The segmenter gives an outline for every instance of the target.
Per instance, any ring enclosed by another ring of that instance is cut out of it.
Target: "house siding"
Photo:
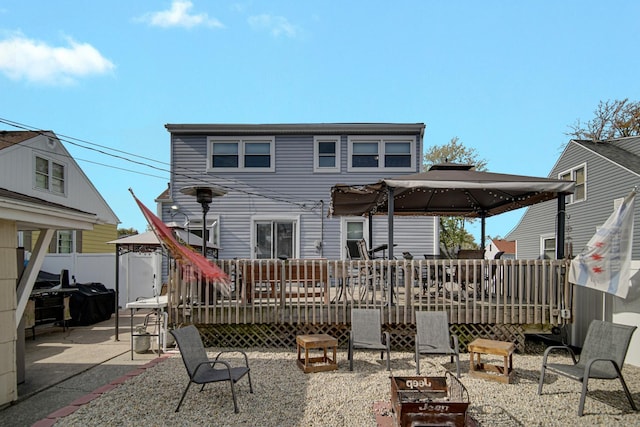
[[[193,223],[197,220],[201,225],[202,212],[194,197],[180,194],[181,187],[199,185],[216,185],[228,191],[225,196],[216,198],[211,203],[207,219],[219,217],[220,237],[220,258],[245,258],[251,255],[252,218],[266,216],[291,218],[299,220],[299,258],[323,258],[337,259],[342,256],[341,239],[341,218],[328,218],[332,186],[338,183],[359,184],[371,183],[400,173],[387,171],[367,172],[348,172],[348,137],[354,133],[345,132],[338,135],[340,139],[340,171],[333,173],[314,173],[314,136],[337,135],[329,126],[324,127],[325,133],[299,131],[292,134],[273,132],[263,134],[275,137],[275,172],[206,172],[207,137],[218,135],[213,124],[210,131],[195,133],[171,132],[172,179],[171,188],[171,203],[179,205]],[[418,254],[433,253],[437,247],[434,243],[434,218],[395,217],[394,240],[400,242],[395,254],[401,254],[400,249],[412,251]],[[375,246],[387,242],[387,216],[373,217],[374,242]],[[414,137],[416,141],[414,154],[415,164],[408,173],[419,172],[422,167],[422,132],[407,133],[402,135]],[[163,220],[170,221],[169,205],[165,204],[162,209]],[[368,134],[378,136],[390,135],[373,128]],[[316,241],[323,241],[322,249],[317,249]],[[234,131],[233,136],[244,136],[245,134]],[[368,133],[360,130],[359,135]]]
[[[567,146],[549,175],[550,178],[556,178],[560,173],[584,164],[586,168],[586,200],[566,205],[566,229],[565,240],[573,245],[572,252],[566,254],[575,256],[581,252],[600,226],[608,219],[614,208],[614,200],[625,197],[638,183],[638,174],[609,160],[577,142],[571,141]],[[517,258],[524,259],[538,257],[540,250],[540,237],[544,234],[555,234],[557,201],[543,203],[529,207],[516,227],[506,238],[517,241]],[[610,296],[599,291],[582,287],[574,287],[575,317],[570,328],[570,343],[579,346],[584,342],[590,321],[594,319],[611,320],[613,303]],[[634,159],[640,151],[640,138],[626,138],[615,142],[616,146],[628,150],[628,155],[624,160],[629,164],[640,163],[640,159]],[[640,259],[640,228],[635,226],[632,247],[632,259]],[[640,208],[634,210],[634,221],[637,225],[640,218]],[[640,346],[637,340],[633,345]]]
[[[82,250],[78,251],[86,254],[101,253],[115,253],[115,245],[106,243],[118,238],[117,233],[117,226],[113,224],[104,224],[102,225],[96,225],[93,230],[89,232],[85,231],[76,233],[81,233],[82,238],[80,239],[80,243]]]
[[[102,223],[116,224],[120,221],[68,152],[56,137],[52,134],[52,136],[40,135],[10,147],[0,150],[0,181],[3,188],[51,202],[78,209],[87,211],[86,207],[91,206],[90,212],[95,214]],[[65,166],[65,195],[36,189],[35,184],[34,159],[36,155],[52,160]],[[56,141],[51,146],[47,143],[51,140]]]
[[[586,200],[566,205],[566,241],[572,243],[574,255],[581,252],[596,231],[606,220],[613,211],[615,199],[625,197],[638,182],[638,175],[620,167],[585,148],[571,141],[548,176],[555,179],[558,174],[583,164],[586,164]],[[540,236],[547,234],[556,234],[557,201],[550,201],[529,207],[516,227],[506,238],[510,240],[517,240],[517,257],[521,259],[537,258],[540,254]],[[640,231],[637,227],[634,231],[633,254],[634,259],[640,259]],[[634,215],[636,223],[640,218],[640,209],[636,209]]]
[[[15,192],[38,198],[50,202],[81,210],[95,214],[101,224],[95,225],[93,230],[76,231],[75,249],[79,253],[114,253],[114,247],[105,243],[117,238],[117,225],[120,221],[54,133],[38,134],[34,132],[35,136],[0,149],[0,186]],[[61,194],[45,191],[35,188],[34,159],[36,155],[52,160],[65,166],[65,193]],[[31,251],[37,239],[39,231],[24,231],[24,246],[27,251]],[[51,241],[51,247],[55,249],[56,241]]]

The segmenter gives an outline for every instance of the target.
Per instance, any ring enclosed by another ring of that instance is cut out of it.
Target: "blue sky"
[[[446,144],[456,135],[465,146],[475,149],[493,172],[547,176],[568,139],[569,125],[591,119],[599,100],[640,99],[638,79],[640,34],[638,1],[398,1],[241,1],[235,2],[192,0],[124,1],[4,0],[0,5],[0,130],[43,129],[55,131],[125,226],[145,230],[146,223],[127,190],[130,186],[147,206],[154,208],[154,198],[165,189],[169,178],[169,134],[163,126],[168,123],[302,123],[371,122],[426,123],[425,146]],[[525,210],[487,219],[487,234],[505,236]]]

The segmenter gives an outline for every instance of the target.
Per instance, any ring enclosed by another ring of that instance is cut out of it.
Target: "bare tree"
[[[432,165],[446,162],[461,163],[475,166],[476,170],[482,171],[486,170],[487,161],[479,158],[479,156],[475,149],[463,146],[458,137],[453,137],[448,144],[437,146],[431,146],[424,155],[423,170],[428,170]],[[473,237],[465,228],[467,222],[472,223],[473,219],[462,217],[439,217],[440,233],[440,247],[442,254],[448,257],[453,257],[458,249],[477,249],[478,246]]]
[[[449,143],[440,146],[436,145],[430,147],[424,155],[423,170],[428,170],[432,165],[445,162],[453,162],[473,165],[477,171],[485,171],[486,167],[487,161],[483,159],[479,159],[478,154],[475,149],[466,147],[462,144],[457,136],[451,139]]]
[[[604,101],[600,101],[594,113],[594,117],[586,123],[582,123],[578,118],[573,125],[569,125],[570,131],[565,134],[575,139],[601,141],[623,137],[640,135],[640,103],[622,99],[624,100]]]

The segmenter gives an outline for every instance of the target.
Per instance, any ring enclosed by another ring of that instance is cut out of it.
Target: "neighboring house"
[[[316,258],[345,259],[347,242],[364,238],[371,249],[387,242],[388,224],[386,216],[373,217],[371,225],[366,217],[328,218],[331,186],[338,183],[363,184],[375,182],[382,178],[419,172],[422,168],[424,124],[270,124],[260,125],[206,124],[169,124],[172,173],[169,189],[157,198],[162,219],[166,222],[184,220],[171,217],[171,206],[176,205],[194,234],[202,235],[202,210],[195,197],[183,194],[180,189],[191,186],[216,186],[227,194],[213,198],[206,219],[206,238],[220,248],[219,257],[223,259],[240,258]],[[394,236],[397,243],[396,253],[435,254],[438,247],[438,222],[436,217],[401,217],[394,221]],[[369,242],[369,226],[374,240]]]
[[[640,183],[640,137],[628,137],[600,142],[570,140],[549,174],[549,178],[564,178],[576,181],[576,192],[566,199],[566,254],[574,256],[580,253],[597,230],[606,220],[614,209],[631,190]],[[505,238],[517,241],[517,259],[555,258],[555,221],[558,202],[546,202],[528,208],[518,224]],[[619,319],[622,312],[640,313],[640,302],[631,302],[588,289],[576,288],[576,317],[571,335],[573,345],[582,345],[589,321],[594,318],[609,320]],[[635,226],[634,230],[632,260],[640,260],[640,208],[636,207],[634,216]],[[636,333],[635,342],[636,365],[640,364],[640,338]],[[638,314],[630,323],[639,325]]]
[[[86,210],[96,214],[98,222],[92,230],[70,229],[57,229],[48,247],[48,254],[65,254],[58,257],[50,257],[45,262],[45,268],[59,267],[53,273],[58,274],[61,267],[66,267],[73,276],[76,271],[74,254],[114,254],[114,246],[106,243],[117,238],[118,218],[87,177],[54,133],[49,131],[0,131],[0,187],[47,201],[71,207],[82,207]],[[18,245],[25,248],[28,258],[38,238],[39,230],[18,230]],[[111,286],[114,280],[106,280],[102,277],[83,277],[84,281],[105,282]]]
[[[516,249],[516,242],[514,241],[502,239],[492,239],[485,247],[485,259],[496,259],[497,255],[501,259],[515,259]]]
[[[0,358],[3,362],[0,366],[0,406],[17,400],[17,384],[22,375],[24,354],[20,351],[24,343],[24,335],[17,331],[38,273],[43,265],[50,245],[55,241],[56,247],[65,248],[75,244],[73,239],[64,238],[63,230],[73,230],[74,235],[83,234],[85,242],[90,240],[88,231],[108,224],[115,226],[118,221],[55,135],[51,132],[12,132],[0,131],[0,293]],[[25,236],[30,236],[33,240],[29,247],[31,254],[26,265],[23,261],[23,251]],[[100,230],[100,234],[111,235]]]

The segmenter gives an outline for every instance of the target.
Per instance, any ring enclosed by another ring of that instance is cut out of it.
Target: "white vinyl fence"
[[[98,254],[50,254],[46,255],[43,263],[42,270],[53,274],[59,274],[64,269],[68,269],[70,283],[102,283],[105,287],[115,290],[116,286],[115,271],[116,267],[115,254],[110,253]],[[158,253],[143,253],[131,252],[120,256],[120,273],[118,306],[125,307],[126,303],[132,301],[139,297],[150,297],[154,295],[154,286],[160,291],[162,256]]]

